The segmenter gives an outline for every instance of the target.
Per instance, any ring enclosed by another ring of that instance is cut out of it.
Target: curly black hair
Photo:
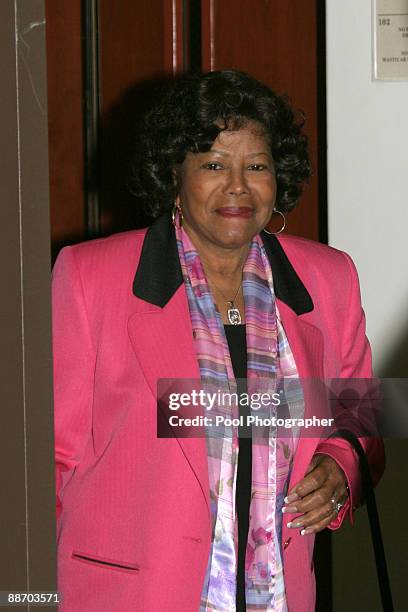
[[[133,164],[132,192],[143,201],[147,211],[153,217],[157,217],[173,206],[177,188],[172,171],[175,166],[183,162],[187,153],[208,152],[222,129],[239,129],[249,120],[254,120],[263,126],[270,145],[275,167],[277,186],[276,208],[287,213],[295,207],[302,191],[302,184],[311,174],[307,148],[307,137],[302,133],[303,115],[296,116],[285,97],[276,95],[271,89],[251,76],[236,70],[222,70],[199,75],[187,75],[173,81],[160,97],[160,101],[146,113],[141,122],[136,157]]]

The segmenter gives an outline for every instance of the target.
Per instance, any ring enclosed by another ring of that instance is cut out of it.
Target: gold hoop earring
[[[263,231],[269,235],[273,235],[281,233],[285,228],[286,224],[286,218],[284,214],[279,210],[275,208],[273,210],[273,214],[275,213],[280,214],[283,220],[283,224],[281,228],[278,231],[274,232],[270,232],[268,229],[267,231],[266,226]]]
[[[171,217],[173,226],[176,227],[177,220],[176,217],[178,211],[179,219],[179,228],[183,227],[182,226],[183,218],[181,207],[174,203],[172,210]]]

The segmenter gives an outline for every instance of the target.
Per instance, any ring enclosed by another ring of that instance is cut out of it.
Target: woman
[[[313,549],[315,533],[327,527],[337,529],[359,502],[358,460],[346,441],[292,436],[284,444],[270,436],[266,443],[232,436],[158,437],[156,402],[158,379],[200,379],[203,385],[231,389],[242,378],[240,391],[285,378],[371,377],[371,358],[355,269],[348,255],[326,246],[290,236],[274,236],[264,230],[274,213],[282,216],[296,205],[303,181],[310,175],[305,138],[288,104],[255,79],[231,69],[178,80],[145,119],[138,155],[136,186],[156,220],[148,230],[128,232],[63,249],[54,269],[55,423],[57,477],[59,586],[66,610],[139,610],[143,611],[268,610],[312,611],[315,604]],[[383,469],[382,447],[377,441],[364,439],[375,481]]]

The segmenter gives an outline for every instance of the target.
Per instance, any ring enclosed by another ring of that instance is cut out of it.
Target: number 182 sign
[[[373,0],[373,17],[374,43],[373,47],[374,73],[374,78],[378,80],[408,80],[408,0]]]

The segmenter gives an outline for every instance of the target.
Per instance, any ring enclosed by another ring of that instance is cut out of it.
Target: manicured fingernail
[[[283,506],[282,508],[282,512],[285,513],[293,513],[297,512],[297,507],[295,506]]]
[[[312,533],[313,533],[313,528],[304,528],[306,529],[302,529],[300,533],[302,536],[305,535]]]
[[[298,521],[294,520],[296,521],[290,521],[287,523],[287,527],[290,528],[299,528],[303,526],[303,521]]]
[[[284,502],[286,503],[290,503],[299,499],[299,496],[296,494],[298,493],[292,493],[284,498]]]

